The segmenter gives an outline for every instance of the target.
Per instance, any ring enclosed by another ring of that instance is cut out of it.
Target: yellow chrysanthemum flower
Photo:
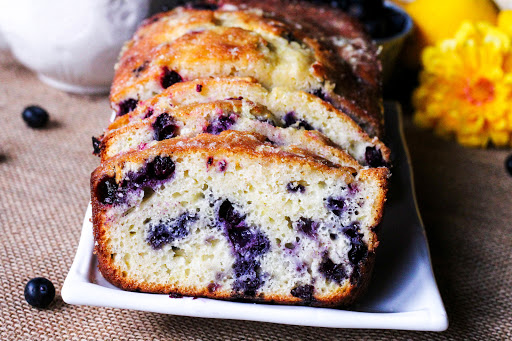
[[[466,146],[485,147],[490,142],[496,146],[512,146],[512,40],[503,30],[486,23],[474,23],[465,22],[460,28],[453,39],[446,40],[423,51],[422,58],[424,69],[420,76],[420,85],[413,95],[413,103],[416,109],[414,120],[420,126],[431,128],[438,134],[444,136],[455,135],[459,143]]]

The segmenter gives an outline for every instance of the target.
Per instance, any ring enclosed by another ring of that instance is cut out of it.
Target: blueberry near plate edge
[[[28,281],[24,289],[24,296],[27,302],[32,306],[38,308],[46,308],[51,304],[55,297],[55,287],[51,281],[43,277],[37,277]]]
[[[505,167],[511,177],[512,175],[512,154],[511,154],[507,156],[505,160]]]
[[[29,127],[34,128],[40,128],[45,127],[49,120],[49,115],[47,111],[43,108],[37,105],[31,105],[24,108],[22,112],[22,118]]]

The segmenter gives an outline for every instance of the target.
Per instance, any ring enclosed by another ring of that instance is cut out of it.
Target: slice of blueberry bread
[[[313,95],[302,91],[296,91],[281,87],[277,87],[269,91],[253,79],[249,78],[226,77],[224,78],[207,78],[174,84],[160,94],[138,104],[132,112],[119,118],[112,123],[106,133],[108,135],[113,131],[131,122],[136,122],[158,114],[171,111],[174,107],[196,103],[207,103],[213,101],[229,99],[243,99],[265,106],[277,119],[276,124],[277,126],[308,130],[315,130],[323,134],[337,146],[345,151],[364,166],[376,167],[387,166],[390,160],[390,150],[376,137],[370,138],[356,122],[335,107]]]
[[[381,219],[386,189],[387,168],[371,168],[359,170],[338,166],[305,151],[297,153],[266,143],[264,135],[227,131],[218,135],[202,134],[190,139],[178,138],[162,141],[148,149],[126,153],[109,159],[93,172],[91,180],[94,231],[99,268],[105,278],[120,288],[147,292],[198,296],[225,299],[241,298],[257,301],[324,306],[336,306],[350,303],[361,293],[368,281],[378,241],[374,229]]]
[[[239,10],[194,10],[180,7],[172,11],[159,14],[149,19],[138,29],[133,39],[126,44],[120,56],[111,90],[111,104],[117,115],[121,116],[133,110],[137,102],[149,98],[176,83],[203,77],[218,76],[252,76],[268,89],[280,86],[312,93],[329,102],[355,119],[372,136],[381,133],[382,117],[379,95],[369,101],[374,105],[368,106],[358,103],[357,80],[350,78],[351,67],[342,67],[337,54],[318,40],[302,31],[299,25],[288,24],[257,9]]]
[[[133,122],[104,136],[101,141],[101,159],[105,160],[118,154],[135,149],[142,150],[152,146],[155,142],[177,137],[192,137],[202,133],[219,134],[226,130],[233,130],[258,133],[264,135],[270,143],[275,145],[299,148],[313,153],[336,164],[361,169],[359,163],[341,149],[337,148],[324,136],[316,131],[310,131],[291,127],[283,128],[276,126],[281,123],[263,106],[244,100],[226,100],[221,101],[169,107],[164,111],[153,112],[145,119]]]

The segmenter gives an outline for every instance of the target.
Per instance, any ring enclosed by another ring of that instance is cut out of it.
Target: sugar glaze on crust
[[[333,47],[304,32],[301,25],[290,24],[254,9],[228,11],[224,10],[210,11],[178,8],[173,11],[161,14],[147,20],[139,29],[132,40],[125,45],[118,64],[110,96],[112,107],[121,116],[131,111],[137,102],[151,97],[169,86],[178,82],[209,76],[252,76],[267,89],[280,86],[312,93],[329,102],[353,118],[372,136],[381,134],[382,110],[378,91],[364,91],[371,86],[361,86],[350,65],[338,58]]]
[[[221,9],[242,9],[257,8],[262,10],[269,16],[285,22],[292,26],[298,27],[306,34],[320,41],[324,47],[336,55],[335,62],[336,73],[334,77],[337,85],[335,92],[352,100],[364,111],[370,114],[382,112],[381,93],[381,86],[382,80],[381,75],[382,67],[378,57],[378,50],[376,45],[365,32],[361,24],[341,10],[333,7],[328,2],[322,3],[318,1],[298,0],[208,0],[207,2]],[[358,120],[354,112],[352,119],[364,124],[363,120]],[[379,116],[375,117],[379,120],[383,118]]]

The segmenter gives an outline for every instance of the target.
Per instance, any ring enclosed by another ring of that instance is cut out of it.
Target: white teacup
[[[9,48],[4,36],[1,30],[0,31],[0,50],[8,50]]]
[[[138,24],[147,16],[149,8],[148,0],[34,0],[0,0],[0,28],[12,52],[20,62],[37,73],[42,81],[64,91],[83,94],[95,94],[108,92],[114,73],[114,66],[123,43],[132,36]]]

